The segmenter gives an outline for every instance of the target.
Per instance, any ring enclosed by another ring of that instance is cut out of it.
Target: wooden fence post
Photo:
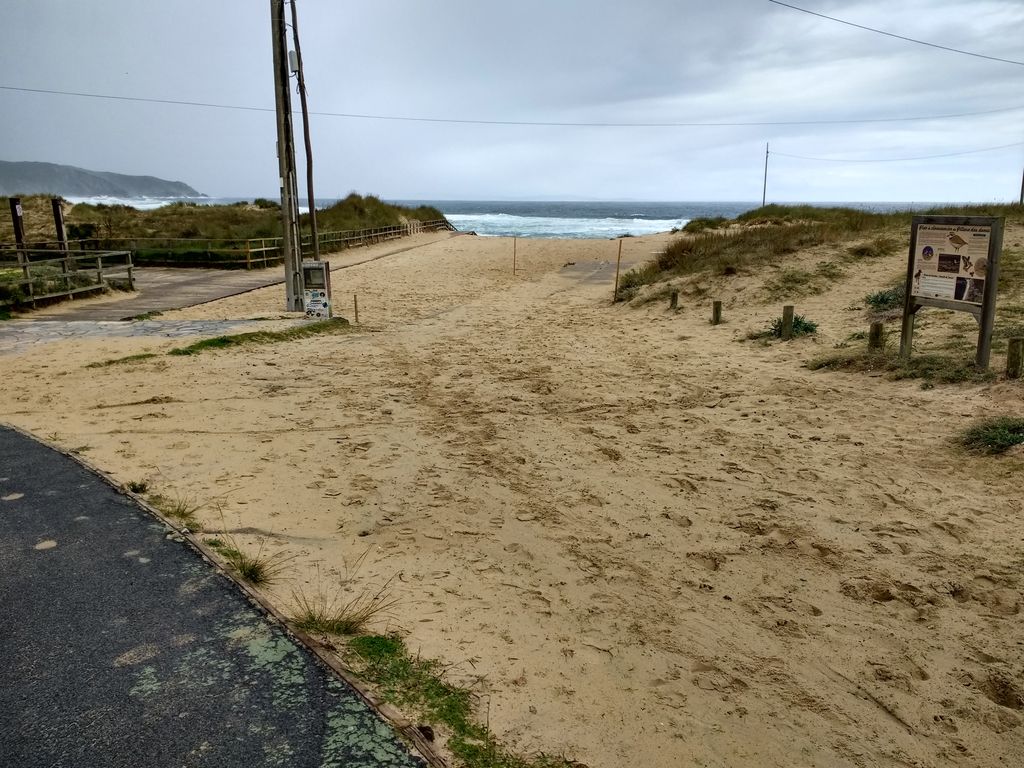
[[[781,335],[782,340],[791,340],[793,335],[794,309],[794,305],[785,305],[783,308]]]
[[[868,349],[874,351],[881,351],[884,347],[884,323],[875,321],[871,323],[868,338]]]
[[[1024,364],[1024,337],[1014,337],[1009,340],[1007,359],[1007,377],[1011,379],[1016,379],[1021,377]]]
[[[721,324],[722,314],[722,301],[718,300],[713,301],[712,314],[712,325],[716,325]]]
[[[673,290],[670,294],[669,310],[676,310],[678,307],[679,290]]]
[[[619,280],[623,241],[620,237],[618,244],[618,254],[617,258],[615,280],[613,292],[613,303],[618,301]]]
[[[354,314],[354,323],[359,325],[359,319],[358,298],[356,294],[353,294]]]

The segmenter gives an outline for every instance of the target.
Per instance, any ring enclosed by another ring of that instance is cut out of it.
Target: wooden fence
[[[281,264],[283,260],[283,239],[279,237],[245,239],[175,238],[155,238],[95,239],[71,241],[68,245],[76,253],[117,250],[132,251],[134,266],[188,267],[250,270]],[[403,225],[348,231],[319,232],[318,238],[321,254],[333,253],[347,248],[374,244],[427,231],[454,230],[454,226],[445,219],[427,222],[413,222]],[[53,254],[59,252],[60,244],[56,241],[29,243],[28,248]],[[311,236],[307,234],[302,237],[302,253],[307,256],[313,253]],[[1,250],[14,246],[0,246]]]
[[[54,298],[69,298],[82,293],[93,292],[107,288],[111,279],[123,279],[129,289],[134,287],[132,255],[130,251],[87,251],[63,252],[46,249],[14,249],[2,248],[0,252],[0,306],[27,305],[36,306],[37,301]]]

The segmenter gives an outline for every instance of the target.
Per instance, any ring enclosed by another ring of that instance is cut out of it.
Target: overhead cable
[[[626,123],[616,122],[575,122],[466,119],[312,111],[308,114],[324,117],[410,122],[506,126],[631,128],[720,127],[745,127],[870,124],[953,119],[998,114],[1024,109],[1024,105],[989,110],[929,115],[869,118],[769,121],[639,122]],[[0,85],[0,90],[120,101],[259,112],[274,112],[275,108],[181,100],[164,99]]]
[[[771,3],[782,6],[804,13],[864,30],[906,41],[938,49],[979,58],[1022,66],[1024,66],[1024,61],[1012,60],[964,50],[920,40],[851,22],[776,0],[767,0]]]
[[[896,158],[866,159],[851,159],[812,157],[773,151],[769,154],[776,156],[806,160],[825,162],[848,163],[872,163],[899,162],[942,158],[973,154],[993,151],[1015,147],[1024,146],[1024,142],[1019,142],[992,147],[955,152],[923,156]]]

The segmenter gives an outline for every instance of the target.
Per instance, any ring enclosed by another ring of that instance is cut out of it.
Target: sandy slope
[[[879,283],[877,262],[856,267],[840,286],[797,304],[823,326],[819,339],[764,346],[742,340],[779,313],[761,301],[760,278],[740,277],[715,289],[726,301],[726,325],[710,327],[708,301],[669,314],[662,304],[609,306],[616,242],[519,242],[521,274],[513,278],[508,240],[460,237],[347,270],[335,277],[335,294],[359,293],[363,328],[352,335],[89,370],[84,363],[169,346],[148,339],[65,344],[2,361],[6,376],[0,418],[76,448],[124,481],[146,479],[161,494],[197,497],[208,527],[234,529],[240,542],[255,548],[259,539],[298,555],[289,580],[273,592],[286,605],[293,589],[328,588],[366,553],[352,588],[392,582],[400,604],[378,629],[399,628],[412,648],[452,663],[451,677],[474,684],[492,728],[521,751],[564,754],[590,766],[995,766],[1024,762],[1024,640],[1020,612],[1024,544],[1020,454],[995,460],[964,456],[949,441],[965,420],[990,411],[1021,413],[1021,384],[921,389],[914,382],[805,370],[801,363],[865,326],[856,302]],[[268,289],[167,317],[247,317],[279,309],[278,289]],[[626,260],[642,258],[665,243],[666,237],[625,240]],[[900,274],[903,256],[884,261],[883,274]]]

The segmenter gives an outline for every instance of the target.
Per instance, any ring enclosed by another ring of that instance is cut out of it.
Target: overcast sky
[[[297,0],[310,106],[313,111],[426,118],[593,123],[763,122],[923,116],[1017,108],[984,116],[868,124],[720,127],[566,127],[474,125],[318,116],[311,118],[318,196],[336,197],[354,190],[394,199],[760,200],[765,146],[771,144],[767,198],[777,201],[1016,201],[1024,167],[1024,146],[932,160],[849,164],[798,159],[781,155],[868,160],[946,154],[1024,142],[1024,67],[895,40],[760,0],[522,0],[498,3],[481,0]],[[274,106],[269,0],[0,0],[0,85],[269,108]],[[212,196],[277,196],[274,113],[107,100],[0,90],[0,159],[44,161],[180,180]],[[793,0],[793,5],[938,44],[1017,61],[1024,59],[1024,1],[1016,0]]]

